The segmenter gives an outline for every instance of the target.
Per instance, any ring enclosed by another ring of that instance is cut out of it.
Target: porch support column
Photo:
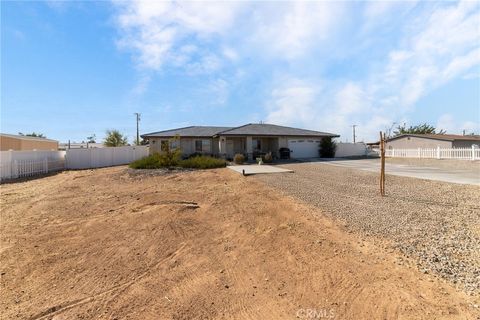
[[[254,160],[253,157],[253,147],[252,138],[251,136],[247,136],[246,139],[246,145],[247,159],[250,160]]]
[[[226,156],[226,137],[224,136],[220,136],[219,139],[219,156],[225,158]]]

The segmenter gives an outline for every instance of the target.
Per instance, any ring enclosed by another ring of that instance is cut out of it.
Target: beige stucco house
[[[169,144],[174,148],[179,147],[184,156],[196,153],[213,155],[227,158],[231,158],[238,153],[243,154],[251,159],[271,151],[274,157],[278,157],[280,148],[286,148],[290,149],[290,158],[307,158],[318,157],[319,144],[322,138],[327,137],[339,137],[335,134],[269,124],[247,124],[242,126],[236,127],[192,126],[144,134],[140,137],[147,139],[150,144],[150,153],[162,152],[162,145]],[[172,138],[179,137],[177,141]]]
[[[58,141],[44,138],[35,137],[18,135],[6,134],[1,133],[0,136],[0,150],[3,151],[13,150],[17,151],[26,150],[58,150]]]
[[[407,149],[430,148],[470,148],[474,145],[480,146],[480,136],[476,135],[463,135],[441,134],[404,134],[388,139],[385,146],[389,149]]]

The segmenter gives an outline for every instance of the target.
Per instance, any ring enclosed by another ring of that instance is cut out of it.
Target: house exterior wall
[[[216,155],[217,154],[219,153],[219,138],[213,138],[212,141],[212,154]]]
[[[404,136],[387,142],[385,147],[388,149],[406,149],[429,148],[437,148],[438,146],[441,148],[452,148],[452,142],[448,141],[426,138],[419,137],[415,137],[411,136],[411,137]]]
[[[473,145],[480,146],[480,141],[476,141],[460,140],[457,140],[453,141],[453,148],[471,148],[472,146]]]
[[[4,136],[0,135],[0,151],[17,150],[58,150],[58,141],[47,140],[43,141],[39,140],[30,140],[18,138]]]
[[[278,142],[278,147],[281,148],[288,148],[288,141],[287,137],[279,137]]]
[[[206,151],[202,153],[210,154],[214,153],[212,154],[218,153],[218,139],[198,137],[198,138],[192,137],[194,138],[179,138],[179,146],[182,152],[182,155],[187,156],[191,154],[196,152],[195,147],[195,140],[206,140],[210,141],[210,152]],[[166,138],[157,137],[153,137],[149,139],[150,141],[150,154],[157,153],[161,153],[161,142],[170,140],[172,139]]]
[[[233,158],[236,153],[247,154],[250,158],[256,150],[253,150],[252,140],[259,139],[261,140],[261,148],[260,152],[265,153],[271,151],[274,155],[278,156],[279,149],[283,147],[288,149],[288,140],[309,139],[314,139],[310,137],[291,136],[293,137],[279,136],[273,136],[267,137],[263,136],[259,137],[253,136],[222,136],[214,138],[190,137],[180,138],[180,147],[182,151],[182,155],[187,156],[195,152],[195,140],[210,140],[211,148],[211,152],[205,152],[205,153]],[[167,138],[152,137],[150,139],[150,154],[157,152],[161,152],[161,140],[170,140]],[[220,147],[221,139],[224,139],[222,148]],[[314,140],[321,140],[321,137],[315,137]]]

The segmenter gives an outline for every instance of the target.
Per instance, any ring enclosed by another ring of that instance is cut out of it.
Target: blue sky
[[[119,129],[133,141],[135,133],[135,111],[142,114],[141,133],[191,125],[236,125],[260,121],[339,133],[342,141],[351,140],[351,124],[357,124],[357,140],[376,140],[379,131],[391,127],[392,123],[417,124],[427,122],[452,133],[471,132],[480,133],[480,2],[277,2],[205,2],[65,2],[1,2],[1,131],[6,133],[41,132],[54,139],[81,141],[94,132],[100,141],[107,129]]]

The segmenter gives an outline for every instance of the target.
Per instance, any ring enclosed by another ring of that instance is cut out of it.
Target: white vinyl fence
[[[83,169],[104,167],[127,164],[148,155],[148,147],[144,146],[128,146],[126,147],[96,148],[88,149],[71,149],[64,151],[0,151],[0,180],[13,179],[69,169]]]
[[[363,156],[367,155],[367,148],[365,144],[363,143],[348,143],[338,142],[336,148],[335,157],[348,157],[359,156]]]
[[[417,149],[386,149],[384,154],[388,157],[413,158],[438,159],[446,159],[469,160],[480,160],[480,148],[472,146],[471,148],[439,148],[441,147],[430,149],[419,148]]]
[[[112,147],[102,148],[80,149],[68,149],[66,155],[66,167],[69,169],[81,169],[105,167],[127,164],[144,157],[148,155],[149,151],[148,146],[127,146],[125,147]]]
[[[51,172],[62,170],[65,168],[65,151],[0,151],[0,180],[8,179],[12,179],[36,175]]]

